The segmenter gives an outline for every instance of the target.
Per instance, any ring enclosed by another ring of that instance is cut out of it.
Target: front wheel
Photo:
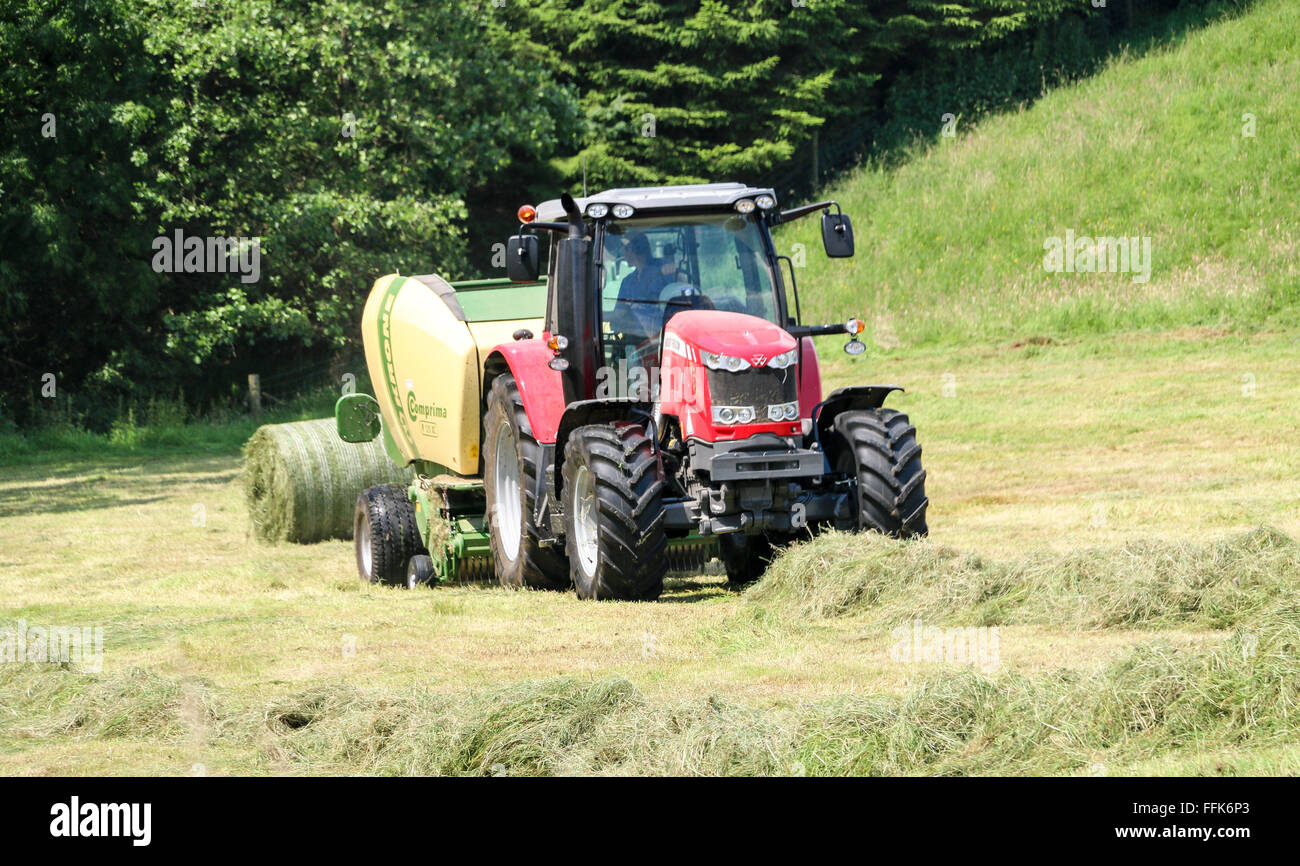
[[[916,438],[916,429],[905,414],[894,410],[880,408],[872,410],[856,410],[843,412],[834,419],[834,429],[837,434],[835,469],[857,479],[856,513],[858,530],[875,531],[901,538],[927,535],[926,513],[929,502],[924,489],[926,474],[921,463],[921,447]]]
[[[661,594],[668,563],[662,498],[663,482],[659,461],[641,427],[630,423],[584,426],[574,431],[566,443],[563,471],[563,496],[568,557],[572,579],[579,598],[652,601]]]

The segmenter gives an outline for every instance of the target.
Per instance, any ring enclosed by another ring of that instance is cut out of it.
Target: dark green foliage
[[[0,12],[0,108],[11,136],[1,145],[0,310],[15,326],[0,333],[0,415],[26,415],[47,371],[95,408],[84,420],[105,427],[119,398],[135,401],[180,389],[201,405],[225,398],[245,374],[318,358],[355,337],[366,290],[376,276],[396,270],[466,271],[463,200],[468,189],[500,175],[509,165],[550,155],[572,110],[570,93],[525,64],[510,62],[512,41],[492,9],[445,3],[280,0],[192,3],[29,0]],[[178,230],[189,236],[260,238],[260,280],[248,283],[229,273],[154,273],[152,239]],[[40,138],[41,114],[55,114],[58,138]]]
[[[158,79],[141,50],[143,31],[111,3],[6,3],[0,13],[0,113],[6,133],[0,141],[0,384],[0,417],[12,414],[40,386],[47,371],[77,382],[96,372],[117,348],[137,345],[143,338],[142,322],[159,304],[161,287],[146,257],[154,232],[153,220],[143,219],[138,194],[147,172],[131,157],[153,119],[152,109],[143,103]]]
[[[580,154],[557,163],[569,180],[580,183],[584,166],[589,186],[732,179],[757,181],[785,168],[818,129],[855,129],[882,104],[888,83],[917,57],[964,50],[1023,35],[1066,14],[1089,14],[1089,0],[987,0],[967,5],[911,0],[810,0],[800,6],[785,0],[668,0],[643,3],[630,0],[557,0],[512,5],[508,14],[539,45],[538,56],[562,79],[579,85],[588,128]]]

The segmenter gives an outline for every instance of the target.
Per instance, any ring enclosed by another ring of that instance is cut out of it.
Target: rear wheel
[[[882,409],[845,411],[835,418],[834,425],[838,437],[835,470],[857,477],[857,529],[872,530],[901,538],[927,535],[926,511],[929,503],[924,490],[925,473],[921,463],[921,448],[916,438],[916,430],[904,413]]]
[[[566,445],[563,472],[563,493],[568,555],[574,587],[580,597],[589,599],[654,600],[661,594],[667,565],[662,492],[664,486],[659,461],[641,427],[630,423],[582,426],[572,433]]]
[[[370,582],[401,586],[406,584],[406,568],[411,557],[426,553],[420,537],[413,504],[408,497],[406,488],[399,484],[385,484],[368,488],[359,495],[354,513],[354,546],[358,571],[362,578]]]
[[[565,589],[569,584],[569,567],[559,549],[540,546],[538,529],[533,521],[536,481],[541,468],[541,448],[534,439],[513,375],[503,374],[493,380],[484,421],[484,478],[491,549],[498,581],[505,586],[544,589]]]

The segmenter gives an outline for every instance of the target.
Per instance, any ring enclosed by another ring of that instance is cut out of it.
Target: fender
[[[485,412],[487,395],[495,378],[508,371],[514,377],[533,436],[539,444],[547,445],[555,443],[556,435],[565,407],[561,374],[547,366],[554,354],[540,337],[498,345],[492,350],[484,364],[482,391]]]
[[[871,385],[869,386],[849,386],[836,389],[814,410],[814,424],[820,441],[829,431],[837,415],[845,411],[880,408],[888,395],[894,391],[902,392],[906,389],[896,385]]]
[[[576,401],[565,408],[555,439],[554,466],[555,493],[557,500],[562,490],[562,467],[566,442],[572,432],[579,427],[590,424],[600,424],[622,420],[637,420],[639,415],[648,420],[653,417],[653,407],[651,403],[630,398],[612,398]]]

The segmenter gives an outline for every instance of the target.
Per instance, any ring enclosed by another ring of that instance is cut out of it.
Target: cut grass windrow
[[[68,736],[182,742],[200,740],[203,747],[256,751],[258,766],[279,772],[458,775],[644,774],[693,775],[839,775],[1120,773],[1147,760],[1233,748],[1239,754],[1283,747],[1300,733],[1300,607],[1279,603],[1247,629],[1237,630],[1208,652],[1184,652],[1158,641],[1142,645],[1091,675],[1065,670],[1032,676],[1009,672],[990,677],[966,668],[929,673],[898,696],[847,696],[764,709],[713,697],[651,702],[625,678],[582,679],[566,677],[521,682],[481,692],[441,694],[425,690],[387,692],[334,683],[285,697],[262,708],[224,707],[209,689],[137,672],[96,677],[57,668],[9,665],[0,670],[1,739],[15,745],[31,737]]]
[[[886,625],[918,619],[964,625],[1042,624],[1075,629],[1174,625],[1225,628],[1252,622],[1280,600],[1293,597],[1300,582],[1300,543],[1272,528],[1259,528],[1208,543],[1136,541],[1117,547],[1082,548],[1066,553],[1039,552],[1000,562],[964,553],[929,540],[899,541],[872,534],[828,533],[785,550],[747,595],[748,600],[769,607],[780,616],[811,618],[860,614]]]

